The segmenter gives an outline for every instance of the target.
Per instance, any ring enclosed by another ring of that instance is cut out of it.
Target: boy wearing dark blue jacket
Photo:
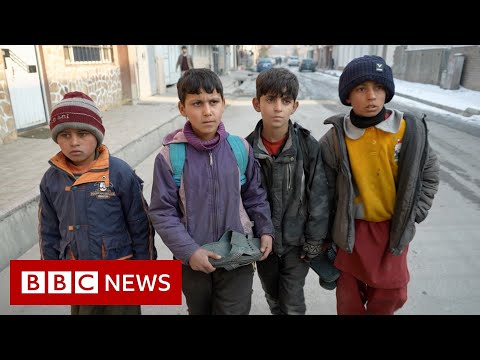
[[[126,162],[110,155],[107,147],[102,144],[105,131],[98,108],[90,97],[81,92],[70,92],[53,108],[50,119],[50,126],[52,138],[62,150],[49,160],[51,166],[44,175],[40,184],[39,223],[39,243],[42,260],[155,260],[157,255],[154,245],[154,230],[148,218],[148,207],[142,193],[143,182]],[[140,305],[71,305],[71,315],[141,315]]]

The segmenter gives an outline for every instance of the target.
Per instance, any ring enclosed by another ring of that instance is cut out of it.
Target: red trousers
[[[337,300],[337,314],[342,315],[393,315],[395,311],[401,308],[405,303],[407,299],[407,286],[393,289],[385,289],[373,288],[362,282],[346,272],[342,272],[337,282],[336,294]]]
[[[341,271],[341,275],[337,282],[336,294],[337,300],[337,314],[379,314],[390,315],[403,306],[407,299],[407,286],[409,279],[409,275],[406,258],[408,250],[408,245],[401,255],[395,256],[389,251],[389,243],[390,221],[376,222],[370,222],[356,219],[355,224],[355,242],[353,252],[350,254],[339,248],[334,265]]]

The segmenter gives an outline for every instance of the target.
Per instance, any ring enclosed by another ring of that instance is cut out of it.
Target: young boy
[[[53,108],[50,119],[51,138],[59,145],[61,151],[49,160],[51,166],[43,176],[40,186],[39,221],[39,241],[42,260],[115,260],[119,259],[154,260],[157,256],[154,244],[154,230],[148,218],[148,209],[142,193],[143,182],[126,162],[110,155],[106,146],[102,144],[105,131],[98,108],[90,97],[81,92],[70,92]],[[72,305],[71,315],[107,315],[142,314],[140,305],[122,306],[112,305]]]
[[[250,314],[254,269],[253,265],[247,265],[228,271],[223,268],[214,268],[208,258],[220,259],[219,255],[200,247],[216,241],[227,231],[231,230],[244,234],[254,233],[261,241],[262,260],[271,253],[273,228],[265,191],[261,186],[258,163],[254,159],[251,149],[246,141],[240,139],[242,147],[248,148],[248,165],[245,172],[246,182],[240,186],[240,171],[234,154],[227,140],[228,134],[222,121],[225,104],[222,82],[213,71],[206,69],[189,69],[177,83],[179,112],[188,119],[184,127],[166,136],[161,149],[155,160],[150,214],[154,227],[175,258],[182,261],[182,287],[190,315]],[[170,158],[172,152],[170,145],[179,143],[185,144],[185,160],[179,188],[175,183]]]
[[[254,109],[262,115],[254,131],[247,137],[247,141],[252,145],[255,158],[261,163],[262,184],[268,191],[268,200],[270,204],[275,232],[275,239],[273,245],[273,255],[257,265],[259,275],[271,313],[275,315],[288,314],[304,315],[306,311],[305,299],[303,290],[309,267],[308,261],[322,252],[328,225],[328,190],[318,142],[311,136],[309,131],[289,119],[299,106],[297,99],[299,88],[298,80],[292,72],[282,67],[261,71],[256,80],[256,96],[252,101]]]
[[[439,166],[436,154],[429,146],[426,122],[397,110],[383,107],[394,97],[395,87],[391,69],[380,56],[364,56],[352,60],[344,69],[339,81],[339,96],[342,104],[353,107],[349,114],[333,116],[324,122],[334,126],[320,140],[322,155],[325,165],[332,205],[329,234],[338,248],[335,265],[341,271],[336,290],[338,314],[392,314],[403,306],[407,299],[407,285],[409,278],[407,263],[408,245],[415,233],[415,223],[420,223],[426,218],[439,185]]]

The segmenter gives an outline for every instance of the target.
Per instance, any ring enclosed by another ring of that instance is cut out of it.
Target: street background
[[[397,94],[388,106],[427,114],[432,146],[439,154],[441,166],[441,185],[429,216],[425,222],[417,226],[417,233],[410,247],[408,259],[411,277],[408,289],[409,298],[406,304],[397,314],[480,314],[480,293],[479,264],[480,246],[476,240],[480,233],[479,215],[480,201],[478,194],[480,168],[476,163],[479,129],[475,116],[468,118],[458,114],[466,108],[480,103],[479,92],[451,93],[436,104],[431,91],[426,88],[417,93],[413,83],[402,82],[400,88],[410,92],[409,98]],[[178,115],[176,87],[168,87],[166,94],[144,99],[137,104],[118,107],[103,114],[106,133],[104,142],[114,154],[130,163],[145,182],[144,195],[149,202],[152,180],[153,164],[163,136],[168,132],[183,125],[184,119]],[[43,174],[48,168],[48,159],[59,150],[57,145],[47,136],[42,138],[36,133],[29,138],[24,136],[14,143],[0,147],[0,165],[4,171],[0,193],[0,216],[25,216],[25,229],[1,229],[1,233],[8,234],[11,241],[25,238],[26,250],[13,259],[39,259],[36,231],[36,219],[26,215],[35,211],[37,205],[38,185]],[[312,131],[313,136],[318,139],[330,128],[322,123],[327,117],[350,109],[340,104],[337,91],[338,73],[311,73],[301,74],[297,72],[301,83],[300,107],[291,119]],[[255,74],[247,74],[247,79],[240,85],[234,72],[231,76],[222,76],[227,104],[224,119],[227,131],[243,136],[252,131],[261,115],[252,108],[251,99],[255,93]],[[305,287],[307,315],[335,315],[335,291],[328,291],[319,286],[317,276],[310,270]],[[69,306],[9,306],[9,269],[8,265],[0,272],[0,314],[69,314]],[[255,275],[251,315],[268,315],[269,311],[257,275]],[[179,306],[142,306],[143,315],[187,315],[185,303]],[[171,254],[157,234],[156,243],[159,259],[171,259]],[[450,108],[459,108],[459,113],[445,112],[446,99],[450,99]],[[471,99],[477,104],[467,104],[457,99]],[[23,213],[17,210],[26,207]],[[322,94],[313,93],[322,90]]]

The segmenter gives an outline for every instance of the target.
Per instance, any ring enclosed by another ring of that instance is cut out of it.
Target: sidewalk
[[[48,160],[60,150],[50,137],[49,128],[46,124],[43,128],[36,129],[38,134],[31,138],[20,137],[12,143],[0,146],[0,167],[2,171],[0,191],[0,219],[37,195],[40,181],[43,174],[49,167]],[[125,105],[102,113],[104,126],[106,130],[104,142],[112,154],[126,156],[135,158],[127,160],[132,167],[151,153],[145,150],[138,154],[125,154],[124,148],[140,140],[153,131],[179,116],[183,127],[183,119],[179,114],[177,105],[178,99],[175,86],[167,88],[167,93],[162,96],[152,96],[139,102],[135,105]],[[222,79],[225,94],[231,94],[234,89],[234,80],[225,75]],[[156,149],[162,138],[153,144],[152,151]]]

